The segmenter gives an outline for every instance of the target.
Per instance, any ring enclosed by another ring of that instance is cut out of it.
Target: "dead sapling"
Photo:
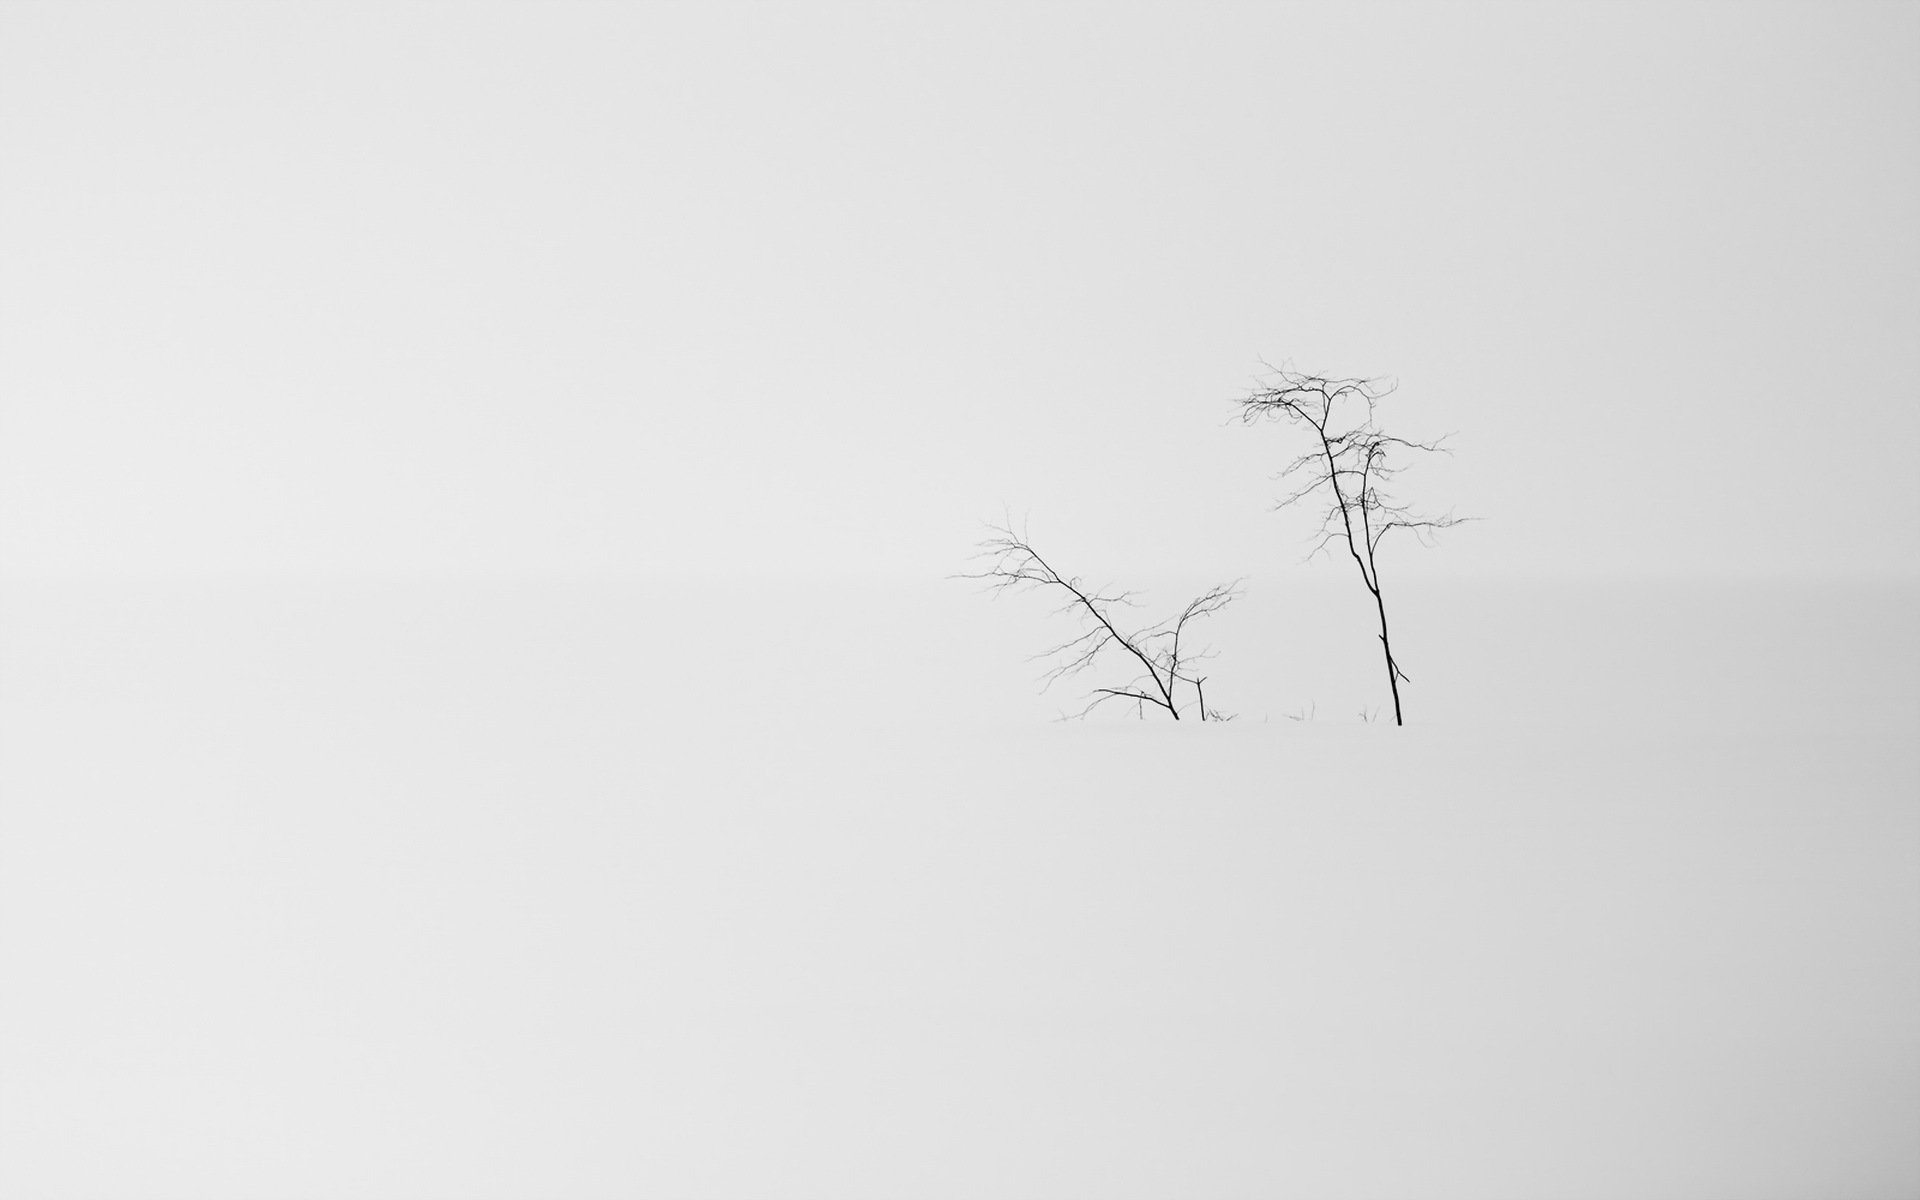
[[[1023,532],[1018,534],[1009,526],[991,526],[993,536],[982,542],[974,558],[983,568],[959,576],[984,581],[991,592],[1036,591],[1049,593],[1060,603],[1054,615],[1071,615],[1081,628],[1079,634],[1032,657],[1051,663],[1042,674],[1042,691],[1062,679],[1079,675],[1100,664],[1122,664],[1136,673],[1122,685],[1094,687],[1075,716],[1084,718],[1100,706],[1114,702],[1131,703],[1141,719],[1151,710],[1163,711],[1176,720],[1196,713],[1201,721],[1232,719],[1209,706],[1203,691],[1207,677],[1194,669],[1213,655],[1193,648],[1189,625],[1224,608],[1240,594],[1240,581],[1214,586],[1187,603],[1178,613],[1165,621],[1129,632],[1120,624],[1119,610],[1136,607],[1137,592],[1089,587],[1080,577],[1063,575],[1034,549]],[[1191,700],[1182,698],[1190,688]]]
[[[1396,498],[1389,487],[1409,462],[1423,455],[1449,453],[1444,440],[1416,441],[1387,434],[1376,424],[1377,404],[1393,390],[1391,385],[1360,378],[1331,378],[1275,368],[1240,403],[1239,419],[1248,425],[1274,417],[1302,430],[1310,447],[1281,470],[1277,477],[1294,482],[1294,489],[1275,504],[1277,509],[1324,500],[1317,538],[1309,559],[1334,547],[1344,547],[1358,569],[1378,619],[1378,636],[1388,676],[1396,726],[1404,724],[1400,683],[1412,682],[1402,669],[1391,642],[1378,555],[1384,539],[1397,531],[1429,546],[1437,533],[1471,519],[1451,513],[1428,514]]]

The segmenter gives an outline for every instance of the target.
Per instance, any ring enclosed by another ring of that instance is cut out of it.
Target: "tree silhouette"
[[[1184,712],[1196,711],[1202,721],[1231,719],[1208,706],[1203,691],[1207,677],[1193,672],[1193,666],[1211,655],[1194,651],[1187,637],[1189,624],[1221,610],[1239,594],[1238,581],[1213,587],[1191,600],[1178,614],[1162,622],[1128,633],[1117,623],[1116,610],[1135,606],[1136,592],[1089,587],[1078,577],[1062,575],[1032,547],[1024,533],[1016,534],[1009,525],[990,526],[993,536],[982,542],[974,560],[984,562],[983,570],[963,573],[962,578],[985,580],[993,592],[1034,590],[1052,593],[1061,601],[1056,614],[1072,614],[1081,626],[1081,633],[1034,656],[1053,661],[1042,676],[1044,690],[1060,679],[1080,674],[1104,658],[1132,665],[1138,671],[1125,685],[1095,687],[1077,716],[1084,717],[1105,703],[1130,700],[1142,718],[1150,706],[1180,720]],[[1183,684],[1193,690],[1193,701],[1184,703],[1178,698]]]
[[[1309,558],[1342,544],[1355,563],[1375,608],[1397,726],[1404,724],[1400,682],[1411,682],[1393,653],[1378,557],[1384,539],[1399,530],[1428,545],[1436,533],[1470,519],[1447,512],[1431,516],[1396,498],[1388,488],[1411,458],[1446,451],[1443,440],[1424,442],[1388,435],[1376,423],[1376,405],[1394,389],[1374,380],[1317,376],[1276,368],[1240,402],[1239,418],[1246,424],[1277,418],[1312,434],[1312,446],[1280,470],[1279,478],[1295,481],[1295,489],[1275,504],[1280,509],[1324,498],[1319,537]]]

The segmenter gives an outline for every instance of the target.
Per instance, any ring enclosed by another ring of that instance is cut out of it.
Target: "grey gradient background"
[[[1920,415],[1920,8],[1909,5],[0,4],[0,1191],[10,1197],[923,1196],[1905,1197],[1920,1189],[1920,632]],[[1303,562],[1308,524],[1269,511],[1284,433],[1226,424],[1263,359],[1400,380],[1390,419],[1411,435],[1455,434],[1459,454],[1407,476],[1417,493],[1485,519],[1387,563],[1412,725],[1363,724],[1385,699],[1351,566]],[[1249,575],[1247,596],[1210,626],[1224,725],[1048,724],[1077,691],[1037,692],[1028,655],[1061,629],[1033,599],[986,600],[949,576],[1003,512],[1079,572],[1143,589],[1160,609],[1214,579]]]
[[[1915,435],[1920,93],[1912,6],[344,5],[6,5],[0,55],[5,273],[4,555],[9,571],[817,570],[828,563],[937,574],[1002,503],[1064,523],[1089,554],[1151,545],[1153,562],[1214,570],[1270,549],[1268,443],[1216,427],[1265,356],[1328,372],[1397,376],[1415,432],[1457,431],[1476,463],[1444,489],[1463,509],[1496,518],[1443,560],[1458,571],[1915,572],[1919,499],[1904,464]]]

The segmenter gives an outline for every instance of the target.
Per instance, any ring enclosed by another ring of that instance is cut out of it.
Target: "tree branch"
[[[1180,682],[1199,687],[1182,669],[1197,657],[1186,652],[1182,641],[1189,623],[1218,612],[1239,595],[1239,581],[1212,587],[1188,603],[1174,618],[1129,634],[1117,625],[1110,610],[1133,603],[1134,593],[1089,588],[1077,577],[1064,576],[1034,549],[1023,533],[1016,534],[1009,525],[989,526],[993,536],[982,542],[974,560],[986,562],[982,570],[961,573],[960,577],[985,581],[990,591],[1039,590],[1062,593],[1066,596],[1054,615],[1071,614],[1084,626],[1079,634],[1033,657],[1054,661],[1041,675],[1043,691],[1057,681],[1090,668],[1111,647],[1144,668],[1144,676],[1123,688],[1096,687],[1081,716],[1110,699],[1124,698],[1152,704],[1180,720],[1181,708],[1174,691]],[[1202,701],[1202,720],[1209,714]]]

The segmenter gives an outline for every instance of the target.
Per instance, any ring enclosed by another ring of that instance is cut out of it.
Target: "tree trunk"
[[[1404,725],[1400,696],[1398,688],[1399,671],[1391,652],[1386,615],[1382,596],[1376,588],[1373,593],[1380,622],[1380,638],[1388,672],[1396,726]]]

